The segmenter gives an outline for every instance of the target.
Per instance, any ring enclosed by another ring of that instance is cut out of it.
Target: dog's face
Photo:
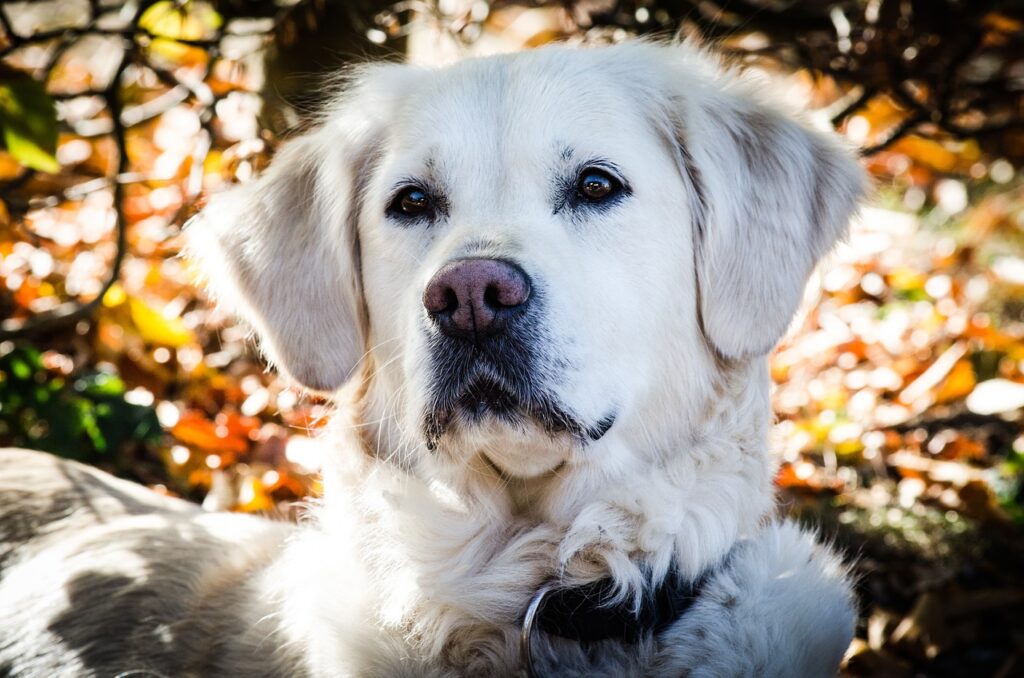
[[[364,288],[376,361],[394,389],[407,388],[398,406],[405,430],[415,430],[426,445],[454,455],[481,452],[503,472],[529,476],[555,468],[575,449],[593,444],[648,397],[652,370],[664,366],[658,355],[674,348],[684,354],[699,346],[694,309],[695,300],[687,190],[668,146],[644,111],[605,70],[579,63],[577,72],[564,72],[554,51],[529,57],[465,63],[406,93],[369,187],[360,228]]]
[[[668,443],[698,417],[722,365],[762,358],[787,327],[813,265],[841,234],[863,186],[859,168],[835,142],[754,101],[734,79],[723,77],[706,58],[687,49],[642,44],[595,50],[548,49],[463,63],[438,71],[393,66],[368,69],[314,131],[286,145],[265,177],[214,201],[192,233],[194,250],[205,259],[216,289],[233,301],[256,327],[273,362],[314,389],[336,390],[363,365],[366,415],[389,453],[438,455],[461,465],[478,456],[506,476],[531,477],[599,457],[625,463],[631,453],[614,446],[616,436],[654,448]]]

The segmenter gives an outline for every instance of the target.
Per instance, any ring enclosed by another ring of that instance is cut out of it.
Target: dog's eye
[[[606,171],[595,168],[587,168],[581,174],[577,186],[577,190],[580,197],[589,202],[601,202],[618,193],[622,188],[622,183]]]
[[[388,213],[410,217],[416,217],[421,216],[427,213],[432,209],[431,200],[427,192],[423,188],[416,186],[409,186],[401,191],[392,202],[388,209]]]

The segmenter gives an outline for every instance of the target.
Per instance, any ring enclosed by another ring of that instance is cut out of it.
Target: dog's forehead
[[[438,156],[430,159],[450,163],[473,158],[520,162],[541,159],[556,154],[603,154],[628,151],[649,128],[629,82],[607,67],[608,58],[597,50],[565,50],[548,52],[525,53],[464,61],[448,68],[427,73],[414,92],[403,101],[396,133],[399,144],[407,150]]]

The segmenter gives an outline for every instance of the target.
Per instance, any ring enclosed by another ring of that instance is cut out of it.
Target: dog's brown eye
[[[389,209],[389,212],[411,217],[421,216],[428,212],[431,207],[431,202],[429,197],[425,190],[416,186],[410,186],[401,191],[395,199]]]
[[[591,168],[584,171],[581,175],[577,188],[580,196],[589,202],[599,202],[612,196],[622,189],[622,184],[615,178],[603,170]]]

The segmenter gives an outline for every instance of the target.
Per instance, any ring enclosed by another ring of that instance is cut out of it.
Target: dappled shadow
[[[109,574],[97,571],[87,571],[76,576],[65,586],[69,606],[49,624],[49,630],[56,634],[67,648],[72,650],[86,668],[99,676],[112,675],[125,671],[152,671],[160,675],[176,675],[174,635],[166,623],[180,616],[182,611],[168,591],[161,591],[146,580],[133,579],[119,574]]]
[[[102,543],[84,545],[85,554],[95,554],[86,570],[72,574],[63,588],[66,603],[47,628],[97,676],[112,676],[122,672],[151,672],[162,676],[215,675],[212,668],[225,653],[221,650],[247,628],[240,604],[246,581],[226,576],[218,563],[229,560],[229,550],[237,546],[223,542],[200,525],[178,515],[150,512],[168,519],[162,526],[132,527],[102,533]]]
[[[4,477],[0,487],[0,572],[17,549],[57,522],[70,521],[67,528],[103,523],[118,516],[150,514],[159,511],[161,502],[167,502],[170,509],[170,500],[153,493],[153,503],[148,503],[124,490],[111,478],[105,478],[96,471],[40,452],[10,452],[0,465]],[[140,486],[139,492],[149,492]]]

